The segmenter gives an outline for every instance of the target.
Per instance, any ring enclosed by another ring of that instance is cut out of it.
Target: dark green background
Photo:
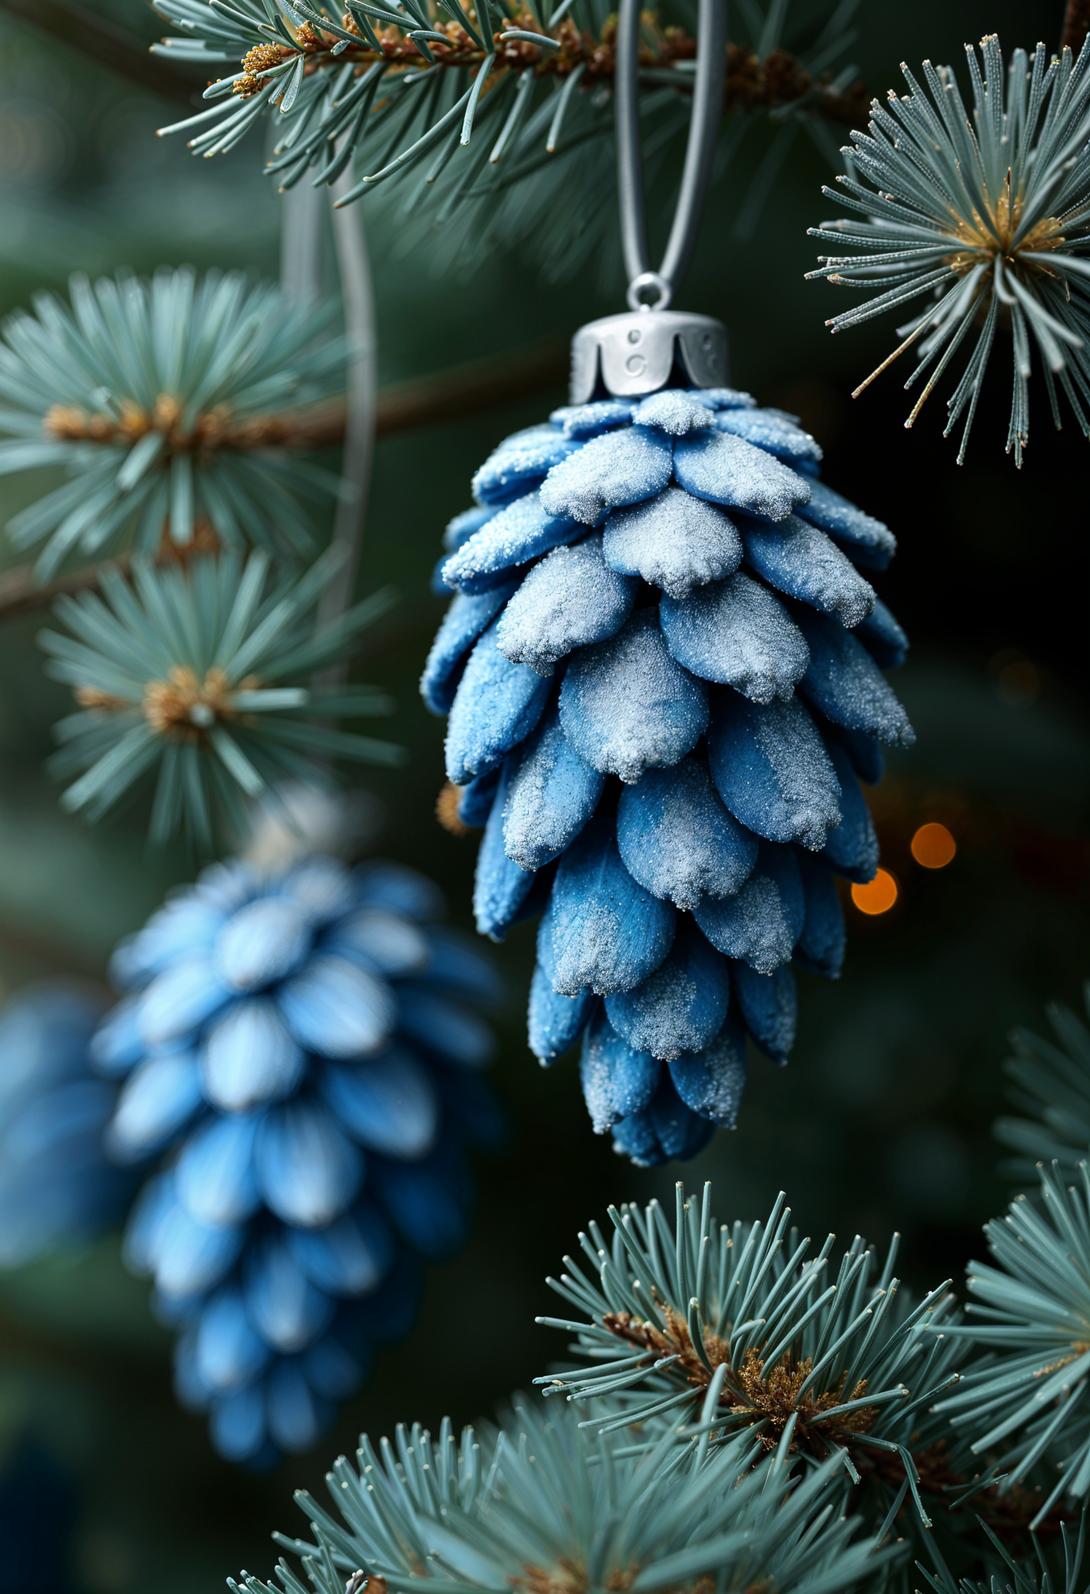
[[[899,908],[879,921],[852,915],[849,968],[838,987],[804,980],[800,1041],[788,1072],[755,1062],[740,1131],[720,1138],[685,1178],[714,1177],[719,1216],[758,1216],[782,1185],[807,1230],[904,1234],[904,1270],[923,1284],[957,1273],[1004,1194],[989,1133],[1001,1100],[1005,1036],[1014,1023],[1040,1024],[1047,999],[1077,1000],[1086,962],[1088,752],[1085,715],[1087,444],[1073,427],[1054,438],[1038,392],[1038,420],[1021,476],[1002,455],[1009,364],[1001,348],[965,468],[940,436],[941,402],[908,434],[896,375],[853,404],[848,392],[892,344],[889,324],[830,339],[822,321],[843,306],[831,288],[801,281],[816,252],[804,229],[832,211],[818,190],[828,173],[814,148],[800,140],[748,238],[731,231],[745,177],[737,172],[715,191],[686,302],[729,322],[735,380],[769,402],[798,411],[827,448],[827,479],[896,529],[902,550],[882,589],[915,641],[901,685],[920,737],[878,797],[887,862],[903,884]],[[512,1122],[508,1147],[484,1163],[474,1241],[461,1259],[434,1272],[417,1332],[391,1352],[320,1451],[266,1476],[245,1475],[214,1457],[201,1426],[172,1403],[168,1338],[151,1323],[143,1286],[124,1277],[115,1243],[0,1280],[0,1452],[9,1462],[0,1501],[0,1590],[59,1589],[58,1548],[70,1553],[70,1586],[84,1591],[216,1589],[227,1572],[271,1565],[270,1529],[293,1526],[292,1486],[320,1486],[325,1464],[364,1427],[380,1432],[399,1419],[473,1418],[542,1369],[559,1348],[531,1319],[551,1305],[544,1281],[583,1223],[614,1200],[669,1191],[677,1170],[636,1174],[589,1132],[573,1061],[544,1075],[525,1049],[521,1020],[533,942],[525,928],[498,952],[508,987],[495,1080]],[[276,271],[278,210],[255,143],[219,164],[191,160],[181,142],[151,136],[174,108],[6,18],[0,28],[0,307],[14,307],[70,272],[188,261]],[[133,824],[91,830],[62,815],[42,766],[63,698],[41,675],[34,616],[9,623],[0,638],[0,974],[5,990],[58,971],[100,975],[112,942],[142,921],[190,862],[147,852]],[[442,730],[419,705],[414,685],[440,608],[426,584],[445,519],[466,504],[469,474],[502,435],[548,411],[560,389],[380,444],[362,586],[395,583],[402,602],[370,646],[362,674],[393,689],[407,768],[365,780],[386,807],[382,850],[428,869],[446,886],[455,918],[466,924],[474,848],[435,826]],[[419,376],[489,352],[511,352],[619,306],[617,294],[537,279],[531,247],[483,258],[469,282],[438,276],[426,250],[396,261],[386,218],[371,221],[384,384]],[[1062,7],[997,0],[891,6],[869,1],[854,54],[872,90],[895,85],[899,60],[958,60],[964,40],[997,28],[1007,46],[1057,38]],[[937,875],[912,866],[906,844],[916,822],[944,818],[959,839],[957,862]],[[105,8],[146,39],[156,25],[136,0]],[[25,501],[26,487],[0,481],[0,514]]]

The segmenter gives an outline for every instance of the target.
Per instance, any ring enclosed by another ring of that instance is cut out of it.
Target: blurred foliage
[[[802,280],[815,255],[805,230],[830,167],[802,143],[778,174],[755,235],[741,244],[730,232],[736,196],[715,190],[685,302],[729,322],[735,378],[762,400],[798,412],[827,448],[826,479],[895,527],[902,545],[883,592],[913,638],[914,654],[899,683],[919,736],[878,794],[885,862],[901,887],[895,908],[877,918],[851,913],[848,969],[838,987],[807,979],[801,1033],[789,1073],[755,1064],[739,1132],[720,1136],[685,1179],[713,1176],[723,1217],[757,1217],[782,1185],[809,1229],[904,1234],[903,1269],[916,1281],[959,1272],[1006,1195],[989,1129],[1002,1103],[1006,1034],[1015,1024],[1038,1028],[1046,1001],[1075,1002],[1085,973],[1090,757],[1085,698],[1085,451],[1076,432],[1036,436],[1016,481],[999,443],[1006,405],[984,395],[975,450],[959,470],[932,420],[902,431],[903,395],[890,375],[856,408],[847,395],[885,350],[882,330],[830,341],[823,321],[838,305],[832,290]],[[320,1487],[328,1456],[401,1418],[475,1418],[539,1370],[550,1354],[548,1337],[528,1325],[548,1303],[543,1278],[590,1214],[617,1200],[669,1190],[673,1172],[642,1176],[612,1157],[585,1124],[573,1059],[547,1081],[526,1051],[521,1005],[532,955],[531,932],[520,929],[500,952],[510,991],[497,1084],[511,1111],[511,1143],[485,1163],[475,1237],[464,1257],[433,1272],[423,1314],[410,1341],[390,1352],[318,1454],[271,1476],[240,1474],[212,1456],[202,1423],[177,1409],[169,1384],[169,1345],[111,1246],[0,1281],[0,1436],[7,1455],[31,1441],[70,1497],[72,1586],[87,1594],[154,1588],[161,1594],[220,1587],[226,1572],[257,1564],[291,1486]],[[37,287],[63,287],[67,274],[183,263],[276,270],[278,203],[252,145],[212,165],[152,136],[174,108],[22,24],[0,23],[1,309],[23,306]],[[149,852],[122,821],[93,830],[62,811],[43,765],[65,693],[44,677],[34,641],[40,615],[7,620],[0,642],[0,976],[6,989],[56,970],[101,975],[112,944],[154,910],[166,886],[193,873],[186,852]],[[360,592],[394,583],[402,603],[367,639],[363,671],[399,702],[391,733],[410,753],[407,768],[368,780],[385,807],[382,849],[434,874],[467,925],[473,847],[450,838],[433,820],[442,771],[440,727],[419,704],[415,683],[442,605],[427,589],[443,523],[468,502],[468,476],[501,436],[544,415],[561,396],[556,388],[521,402],[380,441]],[[546,290],[533,274],[531,249],[480,258],[469,294],[437,282],[425,248],[402,256],[380,210],[372,227],[383,384],[491,353],[506,355],[620,306],[619,285],[602,274]],[[1015,0],[918,1],[912,8],[864,7],[853,53],[874,92],[894,85],[900,59],[955,59],[964,41],[998,30],[1009,47],[1058,37],[1063,6]],[[910,837],[928,819],[948,824],[959,849],[950,866],[933,872],[912,862]],[[43,1558],[44,1489],[19,1516],[19,1544]],[[101,9],[150,41],[158,24],[130,0],[112,0]],[[64,1588],[42,1559],[20,1588]],[[0,500],[4,522],[30,495],[5,482]]]

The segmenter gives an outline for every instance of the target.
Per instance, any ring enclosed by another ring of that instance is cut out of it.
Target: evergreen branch
[[[325,507],[336,493],[336,477],[298,454],[315,443],[308,430],[316,410],[343,392],[346,345],[332,330],[337,304],[294,305],[276,288],[251,284],[239,273],[161,270],[148,282],[123,274],[93,282],[73,277],[68,300],[42,295],[33,311],[8,317],[0,339],[0,474],[58,468],[64,481],[13,518],[8,529],[16,547],[39,549],[38,573],[47,580],[72,556],[100,557],[125,547],[156,556],[166,541],[179,551],[201,543],[268,546],[300,556],[316,547]]]
[[[129,409],[124,418],[57,405],[48,411],[42,426],[47,436],[65,441],[127,447],[151,431],[161,431],[170,454],[272,450],[311,451],[340,445],[345,440],[346,408],[340,399],[296,413],[267,413],[239,420],[201,414],[187,430],[180,426],[176,414]],[[567,364],[567,347],[551,339],[532,344],[521,356],[488,357],[390,386],[379,394],[375,428],[379,436],[397,435],[483,411],[528,396],[561,379]]]
[[[8,528],[15,548],[39,549],[36,570],[42,580],[52,579],[69,559],[113,557],[122,548],[158,558],[167,545],[178,553],[207,546],[263,546],[294,557],[307,556],[318,546],[339,482],[327,465],[307,455],[344,437],[343,398],[351,343],[332,329],[337,301],[295,302],[276,288],[250,284],[238,273],[162,270],[146,283],[123,274],[93,282],[74,277],[67,301],[49,296],[3,323],[0,350],[0,475],[56,468],[64,480],[12,518]],[[348,437],[353,460],[360,454],[360,437]]]
[[[532,344],[522,355],[488,357],[389,386],[377,396],[376,430],[379,437],[409,432],[493,408],[529,396],[562,378],[567,364],[567,346],[551,339]],[[296,414],[270,413],[237,422],[202,416],[189,432],[182,432],[174,423],[163,428],[172,452],[237,451],[272,449],[308,451],[337,446],[344,442],[346,417],[343,401],[337,400]],[[124,420],[57,406],[48,413],[44,427],[49,435],[87,443],[129,444],[156,426],[156,417],[133,411]]]
[[[491,232],[529,238],[544,270],[572,272],[595,246],[603,217],[611,213],[612,164],[603,154],[613,129],[611,106],[616,20],[603,0],[577,0],[549,25],[511,0],[490,0],[487,27],[478,20],[482,7],[440,6],[439,0],[348,0],[346,12],[329,0],[295,0],[292,27],[274,0],[156,0],[157,10],[179,30],[159,47],[165,54],[226,71],[205,93],[205,109],[160,131],[185,134],[193,151],[206,157],[227,152],[271,116],[277,137],[267,168],[285,188],[305,179],[329,184],[352,172],[337,203],[347,204],[388,184],[405,192],[405,204],[388,229],[398,248],[412,249],[424,227],[443,226],[446,260],[463,250],[477,259]],[[749,122],[857,125],[865,118],[867,97],[843,59],[856,0],[845,0],[808,40],[785,31],[797,8],[773,0],[741,12],[747,33],[728,44],[724,111]],[[685,8],[667,0],[661,10],[643,13],[640,112],[648,132],[648,175],[652,179],[688,126],[696,47]],[[576,162],[583,204],[570,204]],[[602,147],[603,158],[586,160],[587,145]]]
[[[917,1561],[917,1568],[934,1594],[1087,1594],[1082,1572],[1087,1544],[1086,1517],[1083,1513],[1075,1523],[1060,1524],[1059,1547],[1051,1546],[1051,1554],[1037,1536],[1032,1538],[1030,1554],[1023,1560],[1016,1560],[997,1533],[982,1523],[982,1556],[978,1553],[978,1560],[991,1559],[992,1565],[981,1578],[954,1574],[946,1564],[936,1565],[934,1570]],[[941,1561],[932,1548],[931,1559]],[[926,1594],[921,1586],[916,1594]]]
[[[1039,1165],[1058,1164],[1068,1178],[1074,1178],[1090,1144],[1090,1007],[1090,985],[1084,992],[1084,1017],[1058,1004],[1047,1009],[1052,1035],[1049,1039],[1021,1029],[1012,1036],[1012,1054],[1005,1067],[1013,1086],[1008,1095],[1019,1114],[1001,1118],[994,1127],[998,1140],[1015,1153],[1007,1168],[1021,1182],[1032,1182]]]
[[[30,565],[17,566],[0,573],[0,620],[11,618],[51,605],[59,598],[73,596],[98,589],[104,575],[115,570],[126,573],[130,567],[129,561],[125,559],[87,566],[45,583],[36,579],[34,567]]]
[[[376,420],[377,437],[397,436],[491,409],[523,398],[560,381],[566,364],[566,347],[548,338],[530,346],[519,356],[488,357],[427,376],[388,386],[379,396]],[[260,416],[238,426],[222,425],[214,434],[217,447],[239,450],[268,448],[307,451],[342,445],[345,435],[345,409],[339,400],[297,415],[275,414]],[[43,583],[29,563],[0,572],[0,622],[51,604],[55,599],[97,589],[104,572],[129,569],[129,561],[123,558],[89,565]],[[111,446],[112,432],[99,416],[80,422],[70,410],[66,424],[74,430],[82,429],[81,441]]]
[[[1060,1517],[1034,1474],[1000,1482],[939,1413],[958,1401],[945,1393],[966,1378],[961,1329],[945,1284],[917,1303],[907,1299],[892,1272],[895,1244],[881,1263],[858,1237],[837,1263],[831,1235],[815,1254],[793,1228],[781,1195],[766,1223],[719,1225],[712,1219],[707,1185],[702,1200],[686,1197],[679,1186],[673,1225],[657,1203],[611,1209],[612,1242],[593,1223],[580,1239],[590,1270],[569,1256],[551,1287],[576,1309],[573,1319],[539,1318],[539,1322],[574,1333],[578,1365],[538,1378],[545,1391],[598,1406],[603,1429],[655,1423],[661,1413],[726,1434],[745,1430],[766,1449],[790,1435],[791,1451],[808,1468],[837,1453],[853,1481],[875,1487],[892,1515],[910,1498],[920,1526],[930,1529],[932,1507],[943,1517],[968,1498],[965,1525],[981,1520],[1005,1538],[1057,1531]]]
[[[985,1226],[991,1261],[970,1263],[967,1277],[973,1320],[950,1325],[949,1335],[968,1342],[978,1358],[965,1369],[959,1388],[934,1408],[972,1435],[972,1450],[995,1456],[1001,1496],[1033,1482],[1046,1460],[1050,1487],[1030,1525],[1035,1529],[1054,1511],[1070,1505],[1084,1506],[1090,1490],[1090,1276],[1090,1171],[1082,1161],[1069,1188],[1059,1164],[1040,1171],[1039,1203],[1019,1195],[1004,1217]]]
[[[269,1582],[244,1574],[229,1587],[241,1594],[598,1594],[769,1594],[832,1594],[861,1580],[866,1590],[930,1589],[936,1594],[1083,1594],[1087,1512],[1079,1506],[1025,1531],[1053,1457],[1039,1446],[1031,1488],[972,1462],[982,1443],[958,1445],[932,1397],[957,1381],[949,1374],[967,1335],[995,1341],[995,1357],[968,1364],[966,1384],[992,1377],[1011,1352],[1007,1328],[970,1330],[949,1307],[945,1286],[914,1306],[901,1298],[892,1274],[893,1247],[881,1261],[857,1237],[839,1260],[830,1239],[815,1251],[792,1227],[782,1196],[766,1223],[715,1224],[708,1191],[693,1201],[679,1188],[674,1223],[656,1203],[611,1210],[611,1240],[593,1222],[579,1238],[583,1258],[552,1284],[574,1309],[571,1320],[543,1320],[576,1336],[581,1366],[537,1381],[592,1405],[590,1421],[551,1401],[547,1412],[521,1401],[496,1429],[458,1434],[446,1420],[434,1437],[420,1425],[400,1427],[389,1442],[362,1437],[354,1465],[342,1456],[327,1475],[328,1503],[300,1493],[310,1537],[276,1536],[286,1556]],[[998,1317],[1018,1316],[1016,1351],[1037,1362],[1064,1345],[1065,1322],[1051,1345],[1034,1339],[1037,1313],[1058,1282],[1074,1284],[1088,1256],[1085,1224],[1033,1231],[1031,1212],[1016,1220],[1039,1266],[1046,1295],[1024,1295],[990,1269],[970,1269],[971,1289],[1006,1302]],[[1011,1377],[1006,1393],[1056,1428],[1053,1406],[1067,1402],[1059,1365],[1041,1368],[1041,1379]],[[995,1420],[995,1401],[974,1390],[968,1403],[982,1406],[972,1439]],[[916,1567],[902,1525],[910,1497],[917,1506]],[[898,1441],[925,1429],[940,1437],[924,1450]],[[866,1545],[850,1535],[855,1511],[871,1530]],[[932,1526],[922,1510],[924,1492],[942,1501]],[[1060,1452],[1082,1438],[1060,1429]],[[835,1545],[824,1537],[835,1522],[843,1535]]]
[[[189,105],[200,85],[198,79],[178,71],[173,62],[156,57],[99,14],[65,0],[0,0],[0,11],[36,29],[50,40],[78,52],[116,75],[148,92]]]
[[[102,594],[60,600],[55,613],[65,630],[41,633],[50,675],[70,686],[78,710],[57,725],[56,772],[69,781],[62,802],[93,821],[104,816],[143,779],[154,779],[151,838],[158,843],[185,829],[202,849],[211,850],[216,818],[241,831],[245,823],[245,803],[286,783],[313,778],[314,761],[340,756],[370,762],[394,763],[399,751],[386,743],[337,728],[343,718],[387,712],[390,702],[373,688],[309,688],[301,683],[350,653],[364,629],[389,606],[389,595],[380,593],[316,631],[317,602],[343,556],[330,549],[305,572],[270,583],[268,558],[254,553],[245,564],[229,549],[215,558],[197,557],[168,569],[134,559],[131,585],[116,572],[102,578]]]
[[[810,1463],[835,1452],[850,1456],[854,1473],[873,1475],[877,1459],[899,1461],[897,1482],[910,1485],[925,1526],[928,1520],[919,1496],[919,1473],[909,1449],[931,1451],[943,1436],[924,1415],[935,1397],[957,1376],[949,1342],[939,1337],[953,1306],[944,1284],[918,1305],[905,1300],[893,1272],[893,1248],[881,1265],[859,1237],[837,1264],[831,1235],[815,1255],[790,1226],[790,1212],[780,1196],[767,1222],[719,1227],[709,1211],[710,1186],[701,1200],[687,1199],[679,1186],[673,1226],[657,1202],[611,1210],[612,1243],[592,1224],[583,1245],[594,1272],[565,1256],[565,1272],[549,1284],[579,1312],[577,1323],[541,1320],[551,1326],[578,1330],[574,1348],[581,1365],[538,1381],[579,1401],[594,1400],[604,1377],[610,1393],[606,1422],[645,1423],[672,1391],[688,1393],[691,1418],[704,1408],[703,1421],[728,1431],[747,1428],[766,1445],[791,1428],[793,1449]]]
[[[616,70],[615,21],[612,17],[599,36],[581,31],[568,19],[551,34],[537,35],[512,29],[496,36],[489,50],[453,23],[427,44],[423,38],[386,32],[376,46],[366,42],[352,43],[308,23],[299,28],[293,42],[257,44],[243,58],[243,73],[224,80],[232,95],[244,100],[260,94],[268,78],[301,60],[303,77],[351,66],[358,75],[375,66],[442,75],[444,69],[476,74],[486,62],[493,61],[497,75],[566,81],[579,70],[579,92],[588,93],[612,81]],[[810,113],[834,124],[851,128],[866,114],[870,99],[859,82],[846,87],[814,76],[792,52],[776,48],[763,61],[748,46],[728,42],[725,109],[780,111],[804,104]],[[668,81],[680,92],[689,92],[692,81],[681,65],[696,61],[696,38],[682,28],[669,28],[641,50],[641,70],[648,82]]]
[[[1056,427],[1066,405],[1083,434],[1090,437],[1090,261],[1090,217],[1085,204],[1087,131],[1090,126],[1090,44],[1084,39],[1078,54],[1016,50],[1006,62],[996,35],[967,51],[971,93],[967,111],[953,70],[924,63],[921,80],[903,66],[908,93],[871,106],[867,130],[853,132],[848,169],[825,193],[848,209],[850,217],[824,222],[810,234],[834,249],[810,275],[856,293],[862,300],[826,322],[835,333],[889,312],[907,313],[895,348],[857,388],[856,396],[908,350],[916,362],[904,385],[919,392],[905,424],[911,426],[944,377],[951,381],[945,432],[960,434],[959,463],[963,461],[992,354],[1008,329],[1012,379],[1006,450],[1020,467],[1029,435],[1031,373],[1038,369]]]
[[[831,1460],[800,1484],[793,1478],[786,1442],[757,1461],[743,1438],[714,1448],[676,1446],[669,1435],[645,1450],[614,1449],[555,1409],[550,1413],[520,1402],[499,1432],[458,1433],[445,1420],[435,1438],[420,1426],[401,1427],[393,1440],[361,1439],[355,1467],[343,1456],[326,1477],[333,1511],[305,1493],[296,1497],[310,1524],[311,1542],[277,1535],[281,1547],[302,1562],[297,1571],[283,1560],[269,1582],[243,1573],[228,1586],[237,1594],[410,1594],[623,1594],[627,1590],[731,1594],[825,1594],[884,1583],[883,1571],[903,1552],[857,1534],[857,1523],[837,1511],[839,1476]]]
[[[121,416],[56,404],[46,414],[42,427],[45,436],[59,441],[129,448],[150,433],[162,437],[164,451],[171,456],[258,452],[269,449],[306,451],[331,446],[344,440],[344,404],[338,400],[295,413],[271,413],[236,419],[212,411],[199,413],[186,422],[169,400],[148,410],[129,404]]]

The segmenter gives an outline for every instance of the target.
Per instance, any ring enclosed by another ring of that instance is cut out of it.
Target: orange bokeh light
[[[957,845],[953,834],[943,823],[929,821],[918,828],[911,839],[910,848],[912,856],[916,863],[925,868],[935,870],[944,868],[953,861],[957,851]]]
[[[896,879],[889,871],[880,868],[872,881],[865,884],[856,883],[851,886],[851,899],[856,908],[865,915],[877,916],[887,912],[895,905],[899,895],[899,888]]]

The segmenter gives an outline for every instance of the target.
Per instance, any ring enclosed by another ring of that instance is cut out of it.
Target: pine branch
[[[344,728],[343,721],[390,712],[387,695],[357,684],[333,691],[307,687],[309,678],[355,650],[363,631],[389,607],[390,593],[377,593],[321,629],[315,628],[320,597],[345,556],[331,547],[308,570],[272,576],[268,556],[254,552],[244,560],[234,551],[169,567],[134,560],[131,586],[115,572],[102,580],[102,598],[63,599],[54,610],[58,629],[40,633],[48,674],[70,687],[77,711],[62,720],[52,766],[66,782],[62,805],[97,821],[140,784],[154,786],[149,836],[160,845],[182,831],[205,853],[214,847],[214,822],[223,821],[238,835],[246,824],[245,804],[286,782],[309,779],[314,760],[341,758],[389,765],[401,756],[391,744]]]
[[[748,1351],[735,1377],[729,1375],[721,1382],[715,1412],[732,1425],[765,1423],[776,1429],[792,1416],[795,1423],[795,1446],[821,1457],[831,1444],[848,1452],[860,1477],[871,1477],[895,1489],[904,1481],[904,1462],[894,1451],[868,1448],[868,1436],[879,1412],[862,1404],[867,1392],[865,1379],[855,1389],[822,1390],[820,1383],[807,1390],[810,1362],[785,1358],[774,1375],[767,1376],[760,1353]],[[995,1486],[975,1491],[976,1472],[969,1474],[953,1463],[948,1440],[931,1438],[925,1443],[907,1442],[921,1496],[949,1511],[952,1497],[968,1497],[968,1510],[1004,1538],[1016,1538],[1034,1528],[1039,1535],[1050,1536],[1059,1531],[1063,1516],[1055,1508],[1039,1521],[1044,1494],[1037,1488],[1016,1488],[1004,1493]],[[649,1353],[660,1366],[669,1366],[672,1378],[692,1389],[694,1416],[702,1408],[719,1366],[729,1367],[730,1346],[706,1336],[702,1350],[695,1345],[686,1322],[671,1304],[658,1304],[665,1326],[625,1313],[606,1313],[600,1320],[603,1327],[627,1348]],[[841,1405],[850,1394],[858,1403],[837,1422],[823,1422],[824,1409]]]
[[[411,431],[491,408],[527,396],[562,378],[567,363],[567,346],[549,338],[530,346],[521,358],[491,357],[391,386],[378,396],[377,434],[385,436]],[[204,450],[246,451],[268,449],[311,451],[340,444],[345,436],[345,407],[339,400],[301,413],[264,415],[235,424],[206,415],[189,432],[172,432],[172,447],[176,453]],[[152,425],[150,418],[130,415],[122,422],[58,407],[49,413],[48,426],[50,435],[82,442],[132,442]]]
[[[488,51],[453,23],[446,28],[446,43],[434,38],[425,44],[412,37],[385,32],[377,48],[365,42],[353,44],[308,24],[299,29],[295,43],[256,45],[243,60],[243,73],[232,84],[231,93],[243,100],[259,94],[270,74],[303,58],[303,77],[351,65],[358,74],[378,64],[427,73],[453,69],[474,74],[490,59],[497,77],[531,74],[538,79],[569,80],[578,69],[580,91],[586,93],[612,81],[616,69],[615,20],[611,19],[599,36],[578,30],[568,19],[550,35],[556,47],[546,48],[521,35],[499,34]],[[814,76],[797,56],[784,49],[773,50],[763,61],[746,45],[728,43],[725,110],[781,110],[806,102],[809,111],[833,123],[851,127],[865,117],[870,98],[859,82],[846,89]],[[696,59],[696,38],[682,27],[662,31],[641,52],[641,70],[648,75],[675,73],[677,89],[687,93],[691,83],[677,68]]]
[[[81,54],[125,80],[161,97],[189,105],[200,86],[199,81],[178,71],[172,62],[156,56],[136,42],[125,32],[101,17],[67,0],[0,0],[0,11],[35,28],[49,39]]]
[[[228,1584],[235,1594],[378,1594],[410,1588],[424,1594],[510,1588],[518,1594],[595,1594],[601,1590],[785,1590],[829,1594],[891,1586],[883,1574],[901,1552],[861,1533],[842,1508],[840,1464],[832,1457],[803,1484],[794,1477],[785,1441],[757,1460],[744,1434],[717,1445],[678,1447],[670,1434],[651,1443],[605,1446],[564,1406],[517,1401],[498,1432],[458,1431],[445,1419],[435,1437],[421,1425],[399,1427],[395,1441],[361,1438],[355,1466],[342,1457],[327,1477],[334,1513],[302,1491],[295,1499],[309,1519],[309,1540],[277,1535],[280,1547],[303,1562],[298,1573],[283,1559],[270,1583],[244,1573]]]
[[[516,356],[505,355],[479,360],[387,388],[379,397],[377,427],[379,436],[394,435],[488,410],[534,394],[561,381],[567,371],[568,343],[546,338],[535,343]]]
[[[1090,31],[1090,0],[1067,0],[1061,43],[1063,47],[1068,47],[1077,55]]]
[[[476,361],[438,374],[390,386],[379,397],[376,426],[378,437],[394,436],[483,411],[529,395],[560,380],[565,367],[567,348],[551,339],[530,346],[520,358],[499,357]],[[342,444],[345,434],[345,411],[342,403],[320,406],[308,413],[259,417],[234,428],[224,424],[215,433],[216,446],[244,450],[254,449],[313,450]],[[45,583],[35,578],[33,565],[21,565],[0,573],[0,621],[48,606],[58,598],[96,589],[105,571],[128,568],[126,559],[93,564]],[[117,440],[99,418],[66,413],[66,435],[88,442],[111,443]],[[186,433],[184,446],[194,446]]]
[[[1026,1185],[1033,1183],[1037,1167],[1058,1164],[1069,1178],[1075,1176],[1090,1144],[1090,1009],[1090,983],[1084,990],[1085,1017],[1058,1004],[1047,1009],[1051,1034],[1044,1036],[1020,1029],[1011,1037],[1013,1054],[1004,1067],[1014,1086],[1008,1093],[1017,1115],[1004,1116],[994,1125],[999,1142],[1017,1154],[1005,1169]]]
[[[68,442],[130,447],[151,432],[161,434],[172,456],[269,450],[312,451],[341,442],[344,432],[344,405],[338,400],[296,413],[272,413],[232,420],[213,410],[198,414],[189,426],[183,427],[177,409],[164,402],[153,411],[143,411],[131,403],[120,417],[89,412],[78,407],[54,406],[46,416],[43,429],[48,437]]]
[[[159,46],[164,53],[217,72],[199,112],[160,131],[183,134],[195,155],[223,155],[265,123],[276,129],[267,169],[285,189],[301,181],[344,182],[337,203],[348,204],[384,185],[403,196],[387,226],[400,251],[426,247],[430,258],[470,270],[493,239],[530,240],[542,275],[573,274],[596,248],[603,217],[612,215],[611,88],[616,66],[615,19],[595,0],[572,0],[554,25],[509,6],[448,7],[460,20],[451,22],[436,1],[296,0],[292,26],[273,0],[239,0],[229,8],[204,0],[155,0],[156,8],[177,30]],[[748,127],[808,126],[813,138],[865,122],[869,97],[844,59],[857,0],[844,0],[813,34],[781,0],[746,7],[728,49],[724,111],[742,116],[731,146],[742,172],[762,166],[736,153]],[[684,8],[667,0],[641,16],[641,118],[648,131],[650,182],[688,128],[697,44]]]
[[[855,133],[836,187],[822,191],[849,213],[810,230],[828,250],[810,276],[852,293],[854,303],[826,322],[835,334],[895,311],[898,343],[855,391],[860,394],[905,353],[912,367],[903,385],[917,393],[905,423],[910,428],[939,386],[950,383],[944,435],[959,437],[958,463],[964,462],[982,391],[1002,348],[1011,367],[1005,449],[1019,468],[1030,436],[1031,378],[1038,369],[1057,428],[1066,407],[1086,437],[1090,428],[1084,402],[1089,372],[1090,290],[1085,250],[1090,242],[1090,220],[1084,211],[1085,161],[1067,152],[1083,149],[1090,106],[1089,48],[1059,57],[1043,44],[1005,56],[994,33],[968,53],[967,113],[956,126],[944,117],[959,91],[953,69],[926,64],[920,78],[902,66],[908,92],[871,108],[867,131]],[[1069,26],[1090,13],[1088,0],[1069,7]],[[978,191],[966,173],[985,173]]]
[[[77,595],[97,588],[103,575],[109,570],[127,570],[127,561],[111,561],[107,563],[94,564],[49,582],[42,583],[35,579],[33,565],[16,566],[0,574],[0,619],[7,619],[51,605],[60,597]]]
[[[990,1366],[973,1355],[987,1350],[990,1331],[958,1315],[947,1281],[915,1302],[894,1277],[896,1236],[882,1260],[857,1236],[837,1265],[831,1235],[816,1254],[793,1227],[781,1194],[766,1223],[719,1225],[711,1214],[709,1186],[699,1202],[678,1188],[673,1228],[658,1203],[611,1208],[612,1238],[593,1222],[579,1238],[583,1257],[564,1256],[564,1271],[548,1281],[569,1308],[564,1317],[537,1320],[570,1336],[574,1364],[534,1381],[597,1412],[603,1433],[655,1425],[668,1410],[670,1423],[699,1423],[698,1433],[748,1431],[764,1448],[785,1441],[804,1472],[839,1451],[852,1478],[876,1486],[888,1505],[887,1527],[900,1520],[927,1531],[964,1508],[960,1524],[982,1523],[1002,1540],[1056,1534],[1066,1513],[1050,1478],[995,1452],[1015,1443],[1004,1428],[989,1434]],[[1072,1315],[1050,1336],[1028,1341],[1044,1350],[1028,1384],[1076,1361],[1080,1346],[1063,1360]],[[981,1402],[980,1421],[966,1434],[962,1419],[946,1414],[967,1404]],[[1010,1404],[1027,1397],[1027,1379],[1012,1377],[1005,1397]],[[1072,1257],[1064,1283],[1078,1274]],[[1072,1400],[1082,1399],[1085,1373]]]

